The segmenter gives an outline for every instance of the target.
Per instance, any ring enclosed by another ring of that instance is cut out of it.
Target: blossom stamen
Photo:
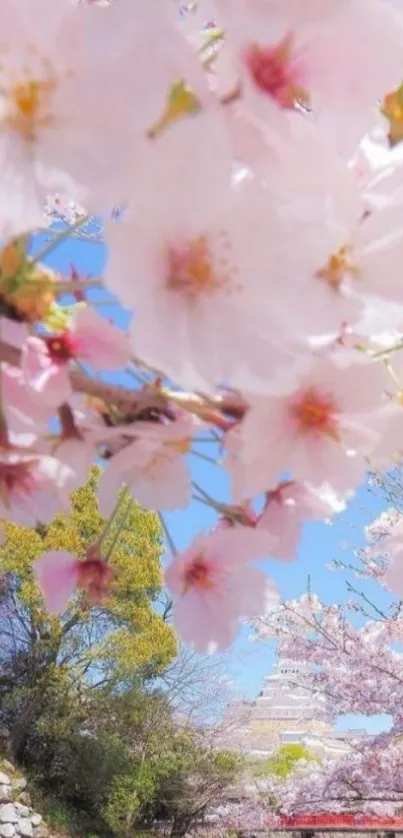
[[[230,285],[232,281],[234,272],[224,256],[217,265],[212,253],[207,236],[201,236],[194,239],[189,240],[183,248],[179,249],[169,247],[167,251],[168,268],[166,285],[170,290],[182,292],[188,298],[195,299],[201,296],[209,295]]]
[[[54,123],[55,119],[53,99],[59,83],[58,77],[52,62],[40,55],[38,50],[34,44],[27,44],[26,49],[28,56],[27,64],[16,77],[10,76],[7,65],[7,61],[4,57],[0,65],[0,93],[5,102],[5,113],[2,119],[3,127],[20,135],[27,143],[32,144],[37,140],[40,132],[48,128]],[[4,56],[4,45],[2,51]]]
[[[339,442],[339,435],[336,417],[336,406],[331,396],[319,392],[313,387],[298,394],[291,404],[290,409],[291,416],[297,425],[298,432],[304,434],[315,434],[327,436]]]
[[[360,276],[360,272],[358,267],[353,261],[351,255],[351,249],[347,246],[343,246],[336,252],[331,254],[326,265],[321,268],[316,272],[315,277],[326,282],[331,289],[338,291],[346,277],[356,278]]]
[[[384,97],[381,107],[381,112],[385,117],[389,124],[388,140],[391,148],[398,144],[403,140],[403,83],[397,89],[391,92]]]
[[[66,331],[59,335],[45,338],[50,357],[56,362],[65,362],[76,357],[77,351],[73,337],[69,331]]]

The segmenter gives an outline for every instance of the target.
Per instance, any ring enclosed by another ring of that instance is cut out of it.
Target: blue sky
[[[312,590],[326,603],[340,603],[350,598],[345,585],[348,574],[328,570],[328,564],[334,559],[350,560],[354,550],[364,545],[363,527],[378,515],[386,505],[364,485],[359,490],[347,509],[331,525],[309,522],[305,526],[297,557],[293,563],[282,563],[269,559],[261,564],[262,569],[274,579],[283,599],[297,598],[306,591],[309,576]],[[275,658],[274,643],[254,643],[249,640],[250,631],[244,627],[228,658],[228,674],[240,694],[251,697],[257,694],[265,676],[270,674]],[[49,266],[66,273],[73,263],[82,274],[101,276],[105,263],[105,250],[101,243],[90,243],[70,240],[58,247],[46,261]],[[165,519],[178,549],[185,548],[199,530],[208,530],[216,519],[215,513],[207,507],[193,501],[187,510],[165,515]],[[230,501],[228,480],[223,470],[197,456],[191,456],[193,478],[212,496],[220,500]],[[367,727],[372,733],[382,729],[389,723],[383,716],[372,720],[357,716],[340,719],[337,727]],[[387,604],[390,598],[374,582],[350,579],[378,603]],[[107,304],[100,307],[98,311],[125,327],[128,322],[128,315],[116,306]],[[194,447],[202,454],[215,458],[218,456],[217,447],[199,444]],[[133,379],[124,374],[112,377],[115,382],[133,385]],[[92,299],[107,300],[109,296],[105,291],[91,292]],[[44,242],[42,236],[35,241],[35,251],[40,250]]]

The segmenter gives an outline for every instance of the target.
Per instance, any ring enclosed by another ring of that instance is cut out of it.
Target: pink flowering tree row
[[[326,697],[336,716],[350,713],[370,716],[388,714],[393,722],[389,731],[353,744],[351,750],[340,758],[303,765],[282,784],[271,781],[270,790],[276,797],[282,812],[349,811],[393,816],[403,805],[403,654],[402,650],[403,618],[401,600],[393,600],[385,606],[370,598],[359,585],[347,584],[353,596],[346,605],[325,605],[310,591],[298,600],[283,603],[278,610],[253,622],[255,635],[258,640],[276,637],[281,655],[296,661],[303,659],[311,664],[298,674],[298,686],[303,686],[310,693],[319,692]],[[392,588],[402,595],[402,517],[398,505],[387,509],[366,528],[367,546],[358,552],[356,563],[349,566],[361,579],[375,578],[380,585]],[[401,506],[399,468],[381,481],[383,490]]]
[[[269,555],[283,562],[295,559],[303,520],[328,520],[366,479],[368,461],[382,473],[402,446],[401,352],[402,306],[403,101],[402,82],[403,13],[397,1],[359,0],[204,0],[183,6],[170,0],[158,9],[143,0],[100,2],[64,0],[15,0],[1,12],[1,72],[0,331],[1,395],[0,430],[0,517],[34,527],[69,509],[69,493],[85,482],[94,460],[102,465],[98,509],[112,523],[121,512],[118,491],[160,514],[172,558],[165,573],[180,637],[202,651],[228,647],[236,635],[240,619],[256,617],[277,601],[275,586],[253,563]],[[96,601],[107,598],[110,574],[102,537],[81,556],[49,551],[34,566],[50,612],[62,613],[78,586]],[[173,510],[187,511],[192,500],[214,510],[213,529],[200,533],[178,553],[164,516]],[[56,271],[52,259],[67,241],[88,248],[105,247],[105,265],[98,275],[88,276],[88,258],[74,255],[72,270]],[[230,490],[224,495],[194,481],[194,457],[209,459],[226,475]],[[110,323],[108,304],[119,311]],[[392,572],[385,581],[396,588]]]

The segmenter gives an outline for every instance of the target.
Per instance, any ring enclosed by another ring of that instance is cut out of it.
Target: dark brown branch
[[[221,418],[227,415],[233,421],[240,421],[247,409],[245,402],[236,394],[231,392],[214,398],[178,391],[165,391],[156,386],[151,385],[141,390],[130,389],[108,384],[98,379],[90,377],[80,370],[72,369],[69,374],[71,386],[74,392],[100,399],[107,405],[113,405],[123,413],[132,415],[151,410],[167,410],[170,401],[182,408],[220,427],[220,416],[226,430],[226,420]],[[0,340],[0,361],[15,367],[21,366],[21,350]]]
[[[108,405],[112,404],[124,412],[141,412],[152,408],[157,409],[167,408],[167,398],[163,393],[155,389],[139,390],[134,390],[104,383],[98,379],[92,379],[84,373],[78,370],[70,370],[70,380],[73,391],[79,393],[99,398]],[[0,340],[0,361],[18,367],[21,361],[21,350]]]

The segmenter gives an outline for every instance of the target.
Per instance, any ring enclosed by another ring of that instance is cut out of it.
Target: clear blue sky
[[[339,516],[332,525],[309,522],[305,525],[297,559],[292,563],[282,563],[269,559],[260,565],[276,582],[283,599],[297,598],[306,591],[308,576],[311,580],[311,588],[325,603],[341,603],[349,598],[345,583],[347,574],[328,570],[327,565],[334,559],[350,560],[352,551],[364,545],[363,527],[381,512],[385,505],[364,485],[358,492],[346,511]],[[270,673],[275,657],[273,643],[254,643],[249,640],[249,629],[243,628],[228,660],[228,674],[241,694],[252,698],[257,694],[264,677]],[[60,246],[47,260],[50,267],[66,272],[73,262],[81,274],[101,275],[105,262],[105,251],[103,245],[68,241]],[[198,530],[208,530],[216,519],[215,512],[193,501],[187,510],[166,515],[165,519],[178,549],[185,548]],[[193,477],[209,494],[221,500],[230,500],[228,480],[223,470],[193,455],[191,461]],[[339,719],[338,727],[365,726],[372,732],[382,729],[389,721],[382,717],[370,720],[356,716]],[[374,582],[349,579],[378,603],[386,604],[390,599]],[[125,327],[128,322],[128,315],[116,306],[105,305],[98,311]],[[198,449],[201,453],[217,457],[217,448],[199,444]],[[109,295],[104,292],[91,292],[92,298],[106,300]],[[113,376],[114,382],[125,383],[126,375]],[[43,238],[35,240],[35,250],[43,245]],[[133,379],[127,377],[126,383],[133,387]]]

